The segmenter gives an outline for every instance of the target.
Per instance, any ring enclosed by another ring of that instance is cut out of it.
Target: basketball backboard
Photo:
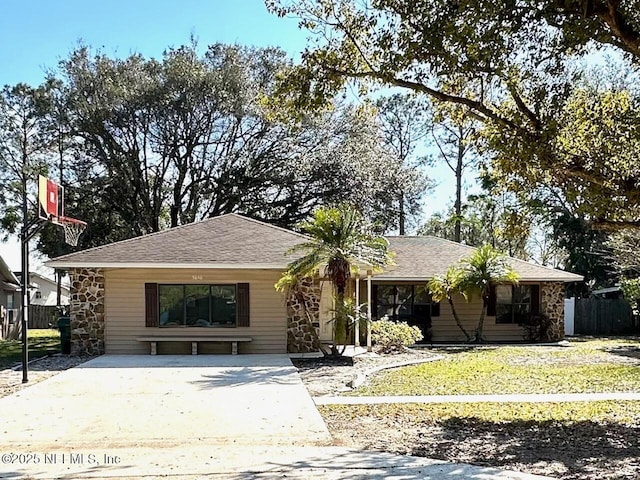
[[[44,220],[52,221],[55,223],[57,219],[64,216],[64,187],[49,179],[41,175],[40,174],[39,179],[38,198],[39,196],[39,217]]]
[[[63,228],[66,242],[71,245],[76,246],[80,236],[87,226],[86,222],[64,216],[64,187],[41,175],[39,177],[38,206],[40,218]]]

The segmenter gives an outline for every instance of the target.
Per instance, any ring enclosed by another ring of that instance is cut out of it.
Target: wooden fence
[[[575,306],[575,334],[592,335],[620,335],[631,334],[640,332],[640,325],[637,318],[634,318],[631,307],[627,301],[623,299],[605,299],[593,297],[584,299],[577,299]]]
[[[57,320],[59,316],[58,311],[56,306],[29,305],[29,317],[28,328],[31,329],[57,328]],[[11,310],[5,310],[5,317],[0,319],[0,340],[16,340],[20,338],[21,332],[21,314],[20,309],[15,309]]]
[[[37,329],[50,328],[50,324],[56,328],[58,315],[56,306],[30,305],[29,308],[29,320],[28,325],[29,329]]]

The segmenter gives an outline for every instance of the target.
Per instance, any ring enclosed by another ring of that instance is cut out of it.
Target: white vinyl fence
[[[575,296],[564,300],[564,321],[565,335],[570,336],[575,334]]]

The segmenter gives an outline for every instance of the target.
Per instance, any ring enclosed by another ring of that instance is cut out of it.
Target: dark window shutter
[[[158,285],[155,283],[145,283],[145,327],[158,327],[159,323],[158,314]]]
[[[489,296],[487,310],[487,316],[496,316],[496,306],[497,300],[496,293],[496,289],[494,285],[491,285],[490,288],[489,292]]]
[[[536,315],[540,313],[540,285],[531,285],[531,314]]]
[[[439,317],[440,315],[440,303],[438,302],[436,303],[432,303],[431,306],[431,317]]]
[[[250,318],[249,314],[250,310],[249,287],[249,283],[238,283],[237,286],[237,327],[250,327]]]

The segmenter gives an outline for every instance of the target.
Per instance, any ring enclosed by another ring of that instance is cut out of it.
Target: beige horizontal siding
[[[456,324],[449,302],[445,301],[441,303],[441,308],[440,317],[432,317],[432,341],[436,342],[447,341],[465,341],[465,337]],[[494,316],[486,316],[484,322],[483,334],[487,341],[523,341],[523,328],[516,324],[497,324]],[[473,336],[480,316],[482,305],[481,299],[477,297],[472,299],[467,303],[462,296],[455,296],[453,299],[454,306],[459,317],[466,331]]]
[[[286,353],[286,310],[280,293],[275,291],[274,285],[280,276],[279,272],[267,270],[148,269],[112,269],[105,271],[105,340],[106,354],[149,354],[149,343],[135,341],[136,337],[152,334],[160,336],[191,335],[198,333],[219,336],[251,336],[252,342],[238,344],[239,353]],[[250,326],[233,328],[209,328],[187,327],[171,328],[145,327],[145,283],[209,284],[224,283],[232,284],[244,282],[250,283]],[[190,344],[178,344],[168,343],[158,345],[159,353],[190,353]],[[204,344],[200,346],[199,352],[231,353],[229,345]]]

